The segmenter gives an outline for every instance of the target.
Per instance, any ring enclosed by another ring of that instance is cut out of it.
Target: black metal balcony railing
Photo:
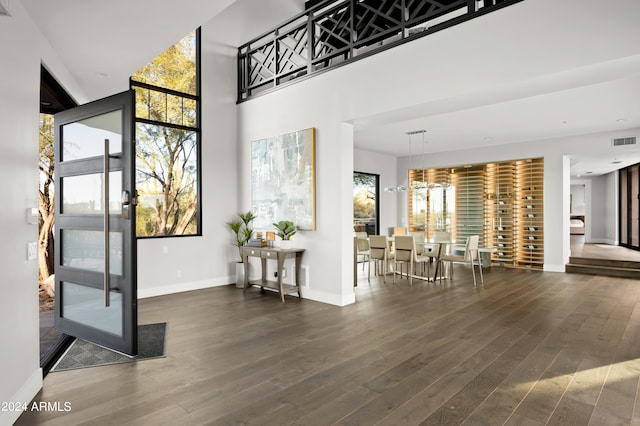
[[[238,48],[238,103],[255,95],[288,83],[296,79],[315,74],[460,23],[523,0],[325,0]]]

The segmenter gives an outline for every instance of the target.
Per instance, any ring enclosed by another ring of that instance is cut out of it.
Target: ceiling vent
[[[0,0],[0,16],[6,16],[8,17],[12,15],[12,0]]]
[[[612,146],[616,147],[617,146],[637,145],[636,144],[638,139],[634,136],[631,137],[615,138],[612,139]]]

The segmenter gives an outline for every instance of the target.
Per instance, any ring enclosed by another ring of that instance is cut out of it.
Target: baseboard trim
[[[227,285],[235,281],[235,277],[224,277],[216,279],[171,284],[157,287],[143,288],[138,287],[138,299],[160,296],[190,291]]]
[[[552,265],[544,264],[543,271],[548,272],[560,272],[564,273],[565,271],[565,265]]]
[[[355,297],[355,292],[351,292],[351,294],[343,295],[338,295],[315,291],[306,287],[302,287],[301,290],[303,298],[313,300],[319,302],[333,305],[343,307],[352,304],[356,302]]]
[[[9,402],[24,404],[28,407],[30,406],[31,402],[41,389],[43,385],[43,376],[41,368],[37,368],[16,393]],[[15,423],[22,413],[22,411],[4,411],[0,410],[0,425],[11,425]]]

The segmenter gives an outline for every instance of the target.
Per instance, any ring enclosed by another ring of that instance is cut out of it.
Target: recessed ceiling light
[[[96,72],[95,74],[99,77],[103,78],[107,78],[109,76],[108,73],[104,72]]]
[[[561,121],[562,126],[563,125],[566,125],[568,123],[565,121]]]
[[[615,160],[610,164],[620,164],[621,162],[621,160]]]
[[[581,177],[581,174],[577,174],[576,177]]]
[[[591,171],[587,171],[586,174],[591,174],[594,172]]]
[[[618,123],[622,123],[627,121],[627,119],[625,118],[620,118],[616,120]]]

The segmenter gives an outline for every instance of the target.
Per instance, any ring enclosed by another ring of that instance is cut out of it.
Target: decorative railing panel
[[[434,32],[518,2],[523,0],[326,0],[239,48],[238,53],[238,102],[243,101],[254,95],[292,81],[357,59]]]

